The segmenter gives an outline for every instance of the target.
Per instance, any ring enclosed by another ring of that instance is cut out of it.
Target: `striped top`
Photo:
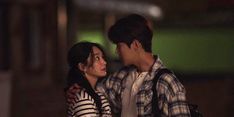
[[[93,98],[89,95],[85,89],[83,89],[78,93],[76,94],[76,98],[74,98],[75,103],[71,104],[68,105],[67,112],[68,117],[100,117],[99,112]],[[97,91],[96,92],[100,97],[102,105],[102,111],[103,109],[102,116],[103,117],[112,117],[111,112],[110,104],[109,103],[106,97],[101,93]]]

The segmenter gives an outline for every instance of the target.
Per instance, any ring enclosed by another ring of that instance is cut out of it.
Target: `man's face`
[[[130,47],[129,49],[129,47],[126,43],[120,42],[118,43],[117,44],[116,49],[117,53],[125,66],[133,64],[134,59],[133,54],[134,53],[132,48]]]

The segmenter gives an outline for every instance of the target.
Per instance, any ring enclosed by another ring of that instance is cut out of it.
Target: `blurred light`
[[[161,8],[153,4],[138,2],[123,1],[107,0],[74,0],[75,4],[79,7],[84,9],[88,9],[92,10],[97,11],[97,10],[102,11],[116,12],[121,13],[134,13],[143,14],[151,17],[156,19],[160,19],[162,16],[162,12]]]

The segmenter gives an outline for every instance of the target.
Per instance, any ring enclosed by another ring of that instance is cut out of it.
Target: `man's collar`
[[[158,55],[154,55],[154,58],[155,60],[149,72],[151,74],[149,75],[154,75],[154,74],[159,68],[163,66],[163,64]]]

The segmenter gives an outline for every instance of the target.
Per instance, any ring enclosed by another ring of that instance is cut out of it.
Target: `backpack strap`
[[[158,81],[158,80],[163,74],[168,73],[168,74],[172,73],[169,69],[165,68],[164,68],[157,70],[157,71],[155,75],[153,81],[152,79],[153,83],[152,90],[153,91],[152,104],[152,112],[154,115],[154,117],[161,117],[161,111],[158,106],[158,98],[157,94],[156,85]]]

